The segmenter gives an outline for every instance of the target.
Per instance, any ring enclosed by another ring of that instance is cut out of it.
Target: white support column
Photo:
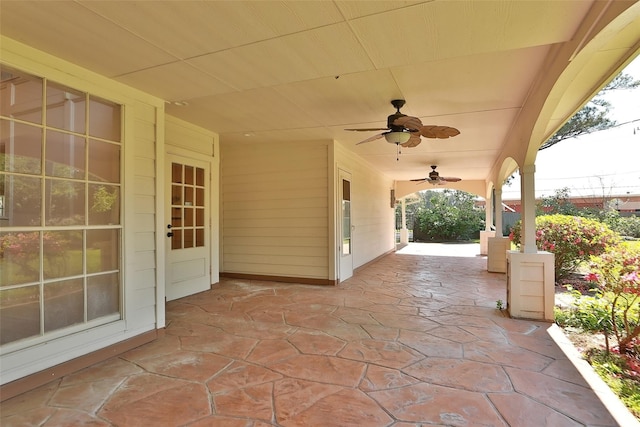
[[[509,239],[502,236],[502,190],[496,188],[494,192],[495,204],[495,237],[490,237],[488,240],[487,267],[487,271],[492,272],[505,273],[507,270],[507,252],[510,248],[511,243]]]
[[[503,228],[502,219],[503,215],[502,200],[502,189],[494,189],[495,209],[495,225],[496,237],[503,237]]]
[[[512,317],[553,321],[554,317],[555,288],[554,263],[554,253],[538,251],[536,246],[535,203],[535,188],[534,181],[535,165],[528,165],[520,168],[521,182],[521,198],[522,206],[521,219],[522,223],[521,232],[521,246],[520,251],[509,251],[507,266],[507,307]]]
[[[520,168],[521,182],[521,203],[522,207],[521,218],[522,223],[521,232],[521,253],[536,253],[537,249],[535,236],[536,230],[535,219],[536,215],[535,196],[535,165],[528,165]]]
[[[402,199],[401,200],[401,222],[400,239],[400,243],[403,244],[408,244],[409,241],[408,236],[408,230],[406,226],[406,199],[404,198]]]
[[[485,231],[491,231],[491,228],[493,225],[494,210],[493,205],[494,201],[493,192],[492,190],[492,196],[488,199],[486,200],[485,205]]]
[[[492,195],[490,198],[485,201],[485,230],[480,232],[480,255],[488,255],[488,239],[495,236],[495,232],[491,228],[493,225],[493,208],[492,204],[494,199]]]

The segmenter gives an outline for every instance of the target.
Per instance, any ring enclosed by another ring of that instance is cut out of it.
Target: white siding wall
[[[14,351],[3,347],[0,357],[3,384],[100,349],[156,328],[157,314],[165,309],[156,305],[157,275],[156,266],[161,265],[155,241],[156,170],[155,158],[163,142],[161,129],[164,125],[162,118],[164,106],[163,101],[123,85],[7,38],[0,36],[1,55],[3,63],[68,86],[124,105],[124,132],[123,147],[124,155],[123,208],[123,259],[122,266],[124,303],[123,320],[117,321],[77,333],[58,337],[41,344]]]
[[[276,143],[262,144],[258,141],[244,144],[222,144],[221,152],[222,162],[222,229],[223,243],[222,272],[322,279],[329,279],[328,170],[328,153],[331,143],[326,141],[295,143]]]
[[[335,157],[336,167],[352,173],[351,194],[352,223],[355,227],[352,235],[353,253],[353,266],[356,268],[394,249],[395,245],[395,212],[390,203],[390,191],[394,185],[394,180],[376,170],[368,163],[341,145],[335,144]]]
[[[155,328],[157,307],[156,292],[157,287],[156,278],[156,200],[158,196],[156,186],[156,155],[159,143],[157,139],[158,115],[157,108],[144,102],[135,102],[133,109],[133,129],[127,131],[132,133],[134,143],[130,143],[124,148],[128,154],[125,160],[125,179],[130,180],[129,174],[133,174],[133,186],[124,185],[131,190],[126,193],[133,196],[132,205],[125,204],[125,220],[131,220],[130,215],[133,210],[133,227],[129,227],[129,223],[125,221],[125,236],[129,237],[132,245],[125,245],[125,259],[133,261],[128,265],[125,288],[127,328],[133,328],[145,331]],[[130,258],[126,250],[133,246],[133,256]],[[133,164],[129,171],[128,164]]]

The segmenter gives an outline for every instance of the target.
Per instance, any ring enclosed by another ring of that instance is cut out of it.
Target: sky
[[[621,90],[611,91],[604,98],[612,104],[609,117],[618,123],[617,127],[562,141],[553,146],[538,153],[536,164],[535,181],[536,197],[551,196],[559,189],[568,187],[572,197],[581,197],[593,195],[609,197],[613,196],[640,195],[640,87],[632,90]],[[509,186],[503,186],[503,200],[520,199],[520,185],[519,176],[516,172],[515,178]],[[625,68],[624,72],[631,75],[635,80],[640,80],[640,55]]]

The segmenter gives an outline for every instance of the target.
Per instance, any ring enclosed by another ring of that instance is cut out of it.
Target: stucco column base
[[[509,250],[507,254],[507,308],[511,317],[516,318],[542,320],[554,322],[555,283],[554,264],[554,254],[549,252],[525,253]]]
[[[480,231],[480,255],[487,255],[488,253],[488,239],[495,236],[495,231]]]
[[[401,228],[400,231],[400,243],[404,244],[408,244],[409,242],[409,233],[407,228]]]
[[[487,270],[490,272],[506,273],[507,269],[507,257],[506,252],[510,249],[511,241],[506,237],[489,237],[488,240],[487,263]]]

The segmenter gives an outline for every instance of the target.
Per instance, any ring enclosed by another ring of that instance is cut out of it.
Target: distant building
[[[640,214],[640,195],[615,195],[606,197],[600,196],[584,196],[570,197],[568,201],[579,209],[592,208],[601,209],[604,207],[610,207],[621,213],[631,213]],[[521,199],[503,200],[503,210],[511,212],[521,212]],[[484,200],[479,200],[476,205],[484,209]]]

